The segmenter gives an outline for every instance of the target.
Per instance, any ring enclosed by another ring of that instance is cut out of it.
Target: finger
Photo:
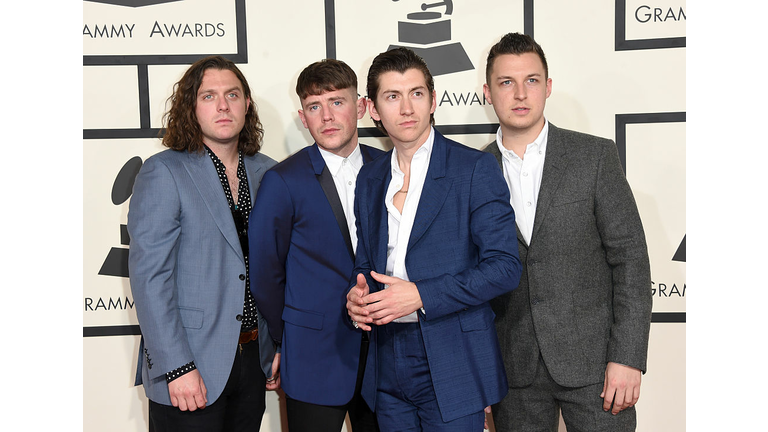
[[[365,276],[361,273],[360,272],[357,276],[357,283],[356,287],[363,290],[368,287],[367,286],[367,282]]]
[[[201,376],[200,382],[202,395],[204,401],[204,405],[207,404],[208,400],[207,399],[207,389]]]
[[[186,398],[182,397],[180,398],[178,398],[178,408],[182,411],[187,411],[188,409]]]
[[[619,388],[616,392],[614,399],[613,407],[611,411],[613,415],[615,415],[625,408],[625,404],[626,390]]]
[[[398,278],[391,276],[386,275],[377,273],[378,272],[371,271],[371,277],[378,282],[386,284],[393,284],[402,280]]]
[[[173,395],[171,395],[170,399],[173,406],[178,408],[179,406],[179,401],[177,397]]]
[[[197,408],[201,408],[199,409],[205,408],[206,404],[205,396],[201,393],[200,394],[196,394],[194,397],[194,406]]]
[[[603,403],[603,408],[606,412],[610,410],[613,403],[614,398],[615,394],[615,390],[611,388],[607,388],[609,389],[604,390],[603,395],[604,402]]]

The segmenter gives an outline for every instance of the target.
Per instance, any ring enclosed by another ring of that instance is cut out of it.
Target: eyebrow
[[[505,76],[501,76],[497,77],[497,80],[509,80],[514,78],[511,76],[503,75]],[[532,73],[527,75],[526,78],[535,77],[541,77],[542,75],[541,73],[535,72],[537,73]]]
[[[412,88],[407,91],[407,93],[411,93],[417,90],[427,91],[427,87],[424,85],[419,85],[417,86]],[[382,94],[391,93],[399,94],[402,92],[399,90],[382,90],[381,92]]]
[[[198,91],[198,95],[210,93],[215,93],[215,89],[201,89]],[[225,93],[229,93],[234,91],[243,92],[242,88],[238,86],[235,86],[223,92]]]

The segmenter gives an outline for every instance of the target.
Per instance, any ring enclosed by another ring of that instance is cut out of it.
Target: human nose
[[[217,107],[218,111],[229,111],[229,103],[226,98],[219,98],[218,100]]]
[[[325,122],[331,121],[334,119],[333,114],[331,109],[322,109],[321,116],[322,120]]]
[[[523,100],[527,98],[527,91],[525,87],[526,86],[522,86],[518,85],[520,86],[515,86],[514,94],[515,98],[519,100]]]
[[[404,115],[409,115],[413,113],[413,105],[412,101],[408,98],[402,98],[401,107],[401,113]]]

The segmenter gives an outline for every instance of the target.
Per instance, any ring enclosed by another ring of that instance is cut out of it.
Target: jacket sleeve
[[[280,344],[282,340],[283,325],[282,314],[285,305],[286,261],[290,246],[294,214],[290,191],[282,177],[276,171],[268,171],[262,178],[249,221],[250,288],[257,304],[258,309],[267,322],[271,338],[276,344]]]
[[[478,262],[455,274],[443,274],[439,276],[415,281],[422,299],[426,319],[428,320],[484,303],[517,287],[520,279],[522,267],[518,251],[514,213],[510,203],[508,188],[492,155],[485,153],[474,164],[469,192],[470,236],[472,242],[478,251]],[[463,246],[446,244],[446,248]]]
[[[129,269],[130,283],[141,330],[151,378],[159,377],[170,371],[195,360],[188,344],[178,305],[178,288],[176,284],[176,265],[181,229],[181,206],[175,179],[167,166],[158,158],[149,158],[142,167],[135,181],[127,219],[130,238]]]
[[[606,140],[603,144],[604,151],[599,165],[595,201],[595,213],[597,226],[606,254],[606,260],[611,269],[613,285],[613,313],[614,321],[611,328],[606,361],[629,365],[645,372],[652,310],[652,300],[650,266],[645,236],[639,213],[632,192],[621,167],[616,147],[612,141]]]

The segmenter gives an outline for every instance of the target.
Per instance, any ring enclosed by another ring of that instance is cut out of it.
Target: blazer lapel
[[[221,233],[243,262],[245,261],[230,209],[223,191],[222,186],[212,162],[206,151],[201,153],[189,153],[188,163],[184,164],[200,194],[200,195]]]
[[[350,256],[353,262],[355,258],[347,221],[344,212],[334,181],[316,144],[315,144],[308,150],[308,154],[318,181],[330,205]]]
[[[503,175],[504,172],[503,163],[503,157],[501,152],[498,147],[497,141],[495,140],[485,148],[485,151],[492,154],[496,159],[501,169]],[[519,243],[523,245],[528,246],[517,224],[515,224],[516,228],[517,236]]]
[[[372,235],[367,236],[370,240],[370,262],[373,269],[377,272],[382,274],[386,274],[386,267],[388,240],[388,215],[385,203],[385,196],[387,188],[391,179],[391,151],[381,158],[386,158],[377,168],[377,172],[372,172],[370,177],[367,180],[365,200],[367,200],[367,208],[368,214],[364,217],[368,220],[367,227],[362,227],[364,235],[366,231]]]
[[[435,131],[435,136],[429,164],[417,210],[408,245],[408,251],[412,248],[424,234],[433,221],[446,200],[452,181],[446,177],[447,161],[447,146],[442,135]]]
[[[567,164],[567,144],[562,139],[559,129],[550,123],[547,141],[547,146],[541,184],[539,191],[533,230],[531,237],[532,244],[544,220],[551,205],[554,193],[558,188],[564,175]]]

